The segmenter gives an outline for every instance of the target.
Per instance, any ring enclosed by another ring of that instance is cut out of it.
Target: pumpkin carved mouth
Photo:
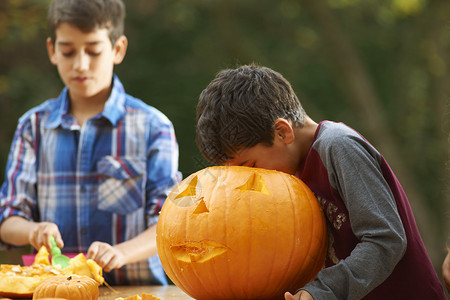
[[[171,246],[170,248],[172,251],[175,258],[183,262],[189,263],[191,262],[202,263],[212,259],[228,251],[227,247],[219,243],[212,241],[203,240],[196,242],[187,242],[176,245]]]

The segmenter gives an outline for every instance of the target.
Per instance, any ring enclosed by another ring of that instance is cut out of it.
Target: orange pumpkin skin
[[[157,227],[157,245],[159,257],[168,276],[175,284],[195,299],[283,299],[286,291],[294,292],[313,279],[323,266],[327,247],[327,232],[325,220],[321,207],[310,189],[298,178],[281,172],[255,168],[233,166],[229,167],[210,167],[199,171],[186,178],[174,188],[167,198],[162,208]]]
[[[33,294],[33,299],[56,298],[60,298],[70,300],[97,300],[99,296],[99,290],[97,281],[87,276],[78,276],[72,275],[67,277],[51,277],[47,278],[38,285]]]

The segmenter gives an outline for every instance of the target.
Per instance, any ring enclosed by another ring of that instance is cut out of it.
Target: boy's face
[[[227,161],[224,165],[231,166],[244,166],[261,168],[280,171],[290,174],[295,174],[299,161],[298,157],[292,153],[289,145],[282,142],[275,137],[273,146],[267,146],[262,144],[258,144],[252,147],[244,149],[238,152],[235,157]]]
[[[50,39],[47,40],[48,51],[51,62],[56,65],[61,79],[68,88],[72,101],[76,101],[79,99],[86,99],[98,97],[103,94],[106,100],[109,95],[109,90],[111,86],[114,65],[121,62],[125,54],[126,46],[126,37],[121,37],[125,39],[125,44],[121,44],[120,38],[113,47],[109,38],[107,29],[103,28],[99,28],[87,33],[83,32],[76,27],[68,23],[61,23],[56,31],[56,38],[54,45]],[[120,49],[123,45],[125,49]]]
[[[241,150],[235,156],[224,163],[227,166],[244,166],[261,168],[280,171],[294,175],[300,163],[307,154],[314,140],[315,133],[319,125],[306,116],[301,126],[292,127],[291,121],[281,118],[277,119],[274,123],[274,135],[272,147],[259,143],[252,147]]]

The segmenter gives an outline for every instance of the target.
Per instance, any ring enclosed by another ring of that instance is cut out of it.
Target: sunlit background
[[[308,113],[316,121],[326,120],[341,121],[356,129],[381,151],[397,174],[409,197],[423,238],[438,273],[445,254],[445,244],[449,242],[450,192],[449,143],[450,115],[449,111],[450,1],[444,0],[234,0],[124,0],[127,7],[126,33],[130,43],[126,58],[116,71],[128,92],[165,113],[174,124],[180,148],[180,169],[185,177],[207,165],[195,147],[195,106],[200,93],[219,70],[255,62],[270,67],[283,74],[292,84]],[[0,0],[0,171],[0,181],[4,178],[4,169],[17,120],[25,111],[49,98],[58,95],[62,87],[55,68],[48,61],[45,45],[47,0]]]

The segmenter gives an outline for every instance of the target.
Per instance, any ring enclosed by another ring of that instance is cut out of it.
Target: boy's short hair
[[[125,8],[124,3],[120,0],[53,0],[49,6],[48,17],[48,26],[51,40],[55,44],[56,34],[56,30],[62,22],[66,22],[76,27],[84,32],[90,32],[98,28],[104,28],[108,29],[110,39],[113,45],[118,38],[124,33]]]
[[[269,146],[273,145],[274,131],[274,123],[276,119],[283,118],[291,121],[294,126],[302,126],[306,114],[301,105],[289,82],[279,73],[268,68],[254,65],[245,65],[235,69],[228,69],[221,71],[201,93],[197,107],[196,116],[197,125],[196,130],[196,144],[202,154],[209,162],[220,165],[232,158],[239,151],[256,145],[260,143]]]

